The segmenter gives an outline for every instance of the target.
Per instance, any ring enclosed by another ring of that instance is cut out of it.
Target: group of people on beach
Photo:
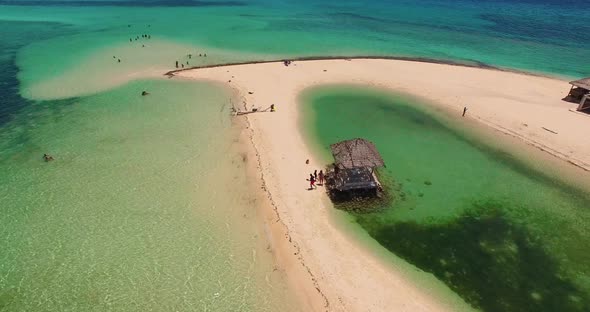
[[[151,39],[151,35],[145,34],[141,34],[143,35],[137,36],[135,37],[135,41],[139,40],[140,38]],[[116,59],[118,63],[121,63],[121,59],[116,57],[117,56],[113,56],[113,59]],[[133,42],[134,41],[133,38],[129,38],[129,42]],[[142,47],[144,47],[146,46],[142,44]],[[131,25],[128,25],[128,27],[131,27]]]
[[[185,66],[185,64],[181,63],[177,60],[175,64],[175,67],[178,68],[184,68]],[[207,54],[205,53],[201,53],[197,55],[200,57],[207,57]],[[189,59],[192,59],[192,54],[189,54],[187,55]],[[187,62],[186,60],[186,64],[187,66],[190,65],[188,60]]]
[[[146,39],[151,39],[151,35],[143,34],[141,36],[137,36],[135,37],[135,41],[139,40],[141,38],[139,37]],[[129,38],[129,41],[131,42],[134,40],[131,38]]]
[[[310,173],[310,176],[308,180],[310,182],[310,186],[309,190],[316,189],[317,189],[316,182],[318,182],[318,185],[323,186],[325,181],[325,176],[323,170],[320,170],[318,174],[318,171],[316,170],[315,169],[313,174]]]
[[[129,42],[137,41],[141,39],[151,39],[151,35],[149,34],[143,34],[139,35],[134,38],[129,38]],[[185,64],[184,63],[177,60],[175,63],[175,67],[178,68],[185,68]],[[199,53],[198,56],[201,57],[207,57],[207,53]],[[188,54],[188,59],[192,59],[193,54]],[[189,61],[186,61],[186,65],[188,66],[190,65]],[[120,63],[121,62],[121,58],[116,60]],[[131,25],[131,24],[127,25],[130,29]],[[142,48],[146,46],[142,44]],[[148,25],[149,28],[152,25]],[[113,58],[117,58],[114,55]]]

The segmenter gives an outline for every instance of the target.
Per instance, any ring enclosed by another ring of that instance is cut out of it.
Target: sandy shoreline
[[[520,74],[538,77],[552,78],[552,76],[540,73],[533,73],[529,71],[493,66],[482,62],[472,62],[472,63],[423,57],[386,56],[367,56],[311,56],[277,59],[252,61],[234,62],[198,66],[194,66],[167,71],[164,75],[170,77],[176,76],[180,73],[186,71],[190,71],[195,69],[212,68],[233,66],[242,65],[248,65],[272,63],[282,62],[288,60],[293,62],[310,61],[317,61],[344,60],[348,61],[353,60],[377,60],[400,61],[416,62],[423,63],[446,65],[473,68],[487,69]]]
[[[246,115],[248,137],[252,144],[252,151],[269,208],[264,217],[272,247],[279,264],[310,308],[316,311],[442,311],[457,308],[458,300],[444,302],[414,285],[402,274],[393,270],[342,233],[330,220],[331,206],[324,192],[306,190],[305,176],[308,172],[321,168],[324,164],[316,158],[300,132],[298,103],[298,94],[308,87],[324,84],[360,84],[416,95],[446,110],[460,112],[467,105],[469,119],[483,123],[554,155],[586,170],[590,170],[590,147],[582,134],[590,132],[590,117],[570,112],[576,105],[559,100],[569,91],[568,82],[550,78],[482,68],[382,59],[298,61],[286,68],[281,62],[211,67],[168,73],[175,77],[212,80],[225,83],[239,92],[243,99],[242,103],[234,103],[239,109],[265,108],[274,103],[278,112]]]

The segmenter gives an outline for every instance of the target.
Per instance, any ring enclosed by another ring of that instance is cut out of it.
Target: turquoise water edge
[[[265,252],[247,178],[228,111],[231,93],[218,85],[162,80],[162,73],[179,67],[292,57],[362,55],[422,58],[508,68],[570,78],[590,75],[590,67],[584,66],[590,46],[590,12],[585,1],[526,0],[312,1],[254,1],[0,0],[0,235],[0,311],[118,310],[291,311],[299,309],[283,279],[274,273],[271,255]],[[588,251],[590,237],[585,229],[590,222],[587,193],[539,173],[504,151],[491,148],[409,105],[412,99],[359,90],[352,92],[330,89],[310,101],[320,144],[352,135],[373,138],[392,164],[382,173],[397,195],[405,198],[379,213],[353,216],[363,229],[391,252],[437,277],[474,306],[486,311],[565,310],[580,311],[587,309],[590,293]],[[335,119],[324,122],[325,112],[336,99],[346,104]],[[362,110],[351,103],[360,100],[373,104]],[[380,121],[363,125],[358,115]],[[46,152],[56,159],[46,164],[41,157]],[[338,134],[321,125],[339,124]],[[138,96],[144,90],[151,92],[149,97]]]
[[[284,292],[286,286],[273,275],[272,259],[259,240],[263,234],[254,221],[256,213],[251,203],[257,199],[251,193],[240,154],[236,151],[230,117],[222,108],[229,103],[230,93],[216,86],[184,82],[141,80],[94,96],[23,109],[22,119],[13,120],[3,128],[0,185],[2,189],[1,250],[0,308],[11,311],[43,310],[48,311],[80,310],[87,311],[203,310],[216,311],[273,311],[294,308]],[[49,163],[42,162],[43,153],[50,153],[56,159]],[[144,88],[152,92],[149,97],[137,96]]]
[[[308,136],[315,138],[322,154],[329,154],[328,145],[349,138],[363,137],[374,142],[385,160],[386,167],[379,171],[379,176],[393,200],[373,213],[352,213],[355,221],[384,247],[423,270],[432,273],[474,307],[487,311],[585,311],[590,303],[590,264],[586,259],[590,244],[586,225],[590,222],[590,193],[532,168],[525,160],[478,138],[446,120],[427,114],[424,104],[418,105],[415,98],[351,86],[331,86],[309,90],[302,98],[307,122]]]

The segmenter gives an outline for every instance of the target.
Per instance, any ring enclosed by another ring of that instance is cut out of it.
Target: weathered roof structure
[[[584,78],[579,80],[571,81],[570,84],[577,87],[583,88],[587,90],[590,90],[590,77],[586,78]]]
[[[378,188],[378,184],[375,178],[369,168],[365,167],[361,167],[359,168],[343,169],[338,176],[335,176],[334,184],[333,188],[339,191],[366,190]]]
[[[340,168],[345,169],[365,167],[372,168],[385,166],[384,162],[373,143],[363,139],[358,138],[356,139],[348,140],[330,145],[336,165]]]

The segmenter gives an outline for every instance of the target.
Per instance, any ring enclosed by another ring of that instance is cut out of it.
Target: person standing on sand
[[[318,173],[319,179],[319,185],[322,185],[323,187],[324,183],[324,177],[325,179],[324,175],[323,170],[320,170],[319,175]]]
[[[310,178],[309,179],[310,183],[310,187],[309,190],[311,190],[317,188],[317,186],[315,184],[316,179],[314,178],[313,174],[310,174]]]
[[[467,109],[467,107],[464,107],[462,115],[462,117],[464,117],[466,113]]]
[[[317,170],[314,170],[314,171],[313,175],[315,179],[316,181],[318,177]]]

